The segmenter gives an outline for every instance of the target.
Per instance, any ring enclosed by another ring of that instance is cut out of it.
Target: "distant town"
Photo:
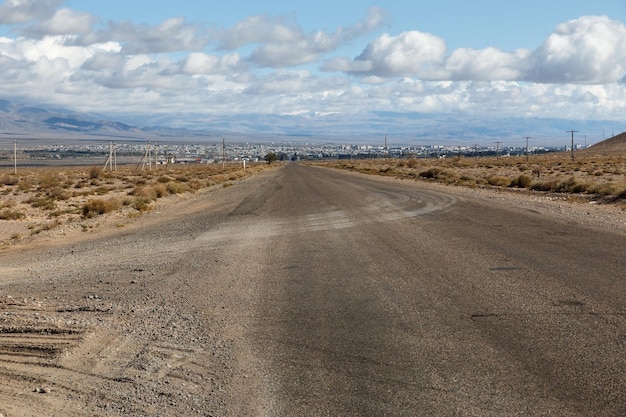
[[[0,147],[0,165],[6,166],[16,161],[21,165],[44,165],[53,161],[59,164],[65,163],[69,165],[90,165],[109,162],[119,164],[151,164],[247,162],[262,162],[269,153],[274,153],[279,161],[339,159],[398,158],[443,158],[457,156],[473,157],[533,155],[572,149],[565,147],[519,147],[501,146],[498,142],[492,146],[464,146],[422,145],[418,146],[398,145],[362,145],[315,144],[292,142],[270,143],[231,143],[227,142],[203,144],[174,144],[136,141],[132,143],[66,144],[52,144],[36,145],[31,142],[26,146],[20,146],[19,142],[11,143],[4,142]],[[580,149],[583,145],[575,145],[575,149]]]

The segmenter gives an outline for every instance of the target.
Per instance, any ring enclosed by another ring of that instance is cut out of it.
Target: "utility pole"
[[[571,133],[571,157],[573,163],[574,161],[574,133],[578,133],[578,131],[572,130],[567,132]]]
[[[225,167],[225,139],[223,138],[222,156],[222,168],[224,171]]]
[[[499,158],[499,147],[500,143],[503,143],[500,141],[496,141],[496,156],[498,160]]]
[[[14,174],[18,175],[17,174],[17,144],[16,146],[17,141],[15,139],[14,141]]]
[[[387,135],[385,135],[384,144],[384,149],[386,158],[389,158],[389,153],[387,145]]]
[[[526,140],[526,160],[528,163],[529,159],[529,153],[528,155],[529,147],[528,142],[531,137],[524,137]]]

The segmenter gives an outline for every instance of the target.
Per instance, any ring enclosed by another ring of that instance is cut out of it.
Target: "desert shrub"
[[[531,177],[527,175],[521,174],[523,175],[520,175],[516,178],[510,183],[510,186],[520,188],[530,188],[532,184],[533,181]]]
[[[166,185],[166,189],[168,193],[173,194],[181,194],[186,192],[189,190],[189,186],[186,184],[174,181],[171,181]]]
[[[51,199],[62,200],[67,200],[71,197],[71,193],[67,190],[59,186],[56,186],[46,191],[46,195],[50,197]]]
[[[165,185],[161,183],[156,184],[152,186],[153,191],[156,196],[156,198],[161,198],[168,195],[168,193],[167,189]]]
[[[91,166],[88,172],[88,177],[91,179],[98,179],[102,172],[102,170],[100,167],[96,166]]]
[[[456,174],[454,172],[438,167],[434,167],[420,173],[420,177],[428,179],[443,180],[454,178],[456,178]]]
[[[157,197],[156,193],[152,187],[140,186],[136,186],[130,193],[130,195],[138,197],[143,197],[148,198],[152,200],[156,199]]]
[[[508,178],[503,176],[499,176],[495,175],[488,178],[487,179],[488,184],[494,186],[507,187],[511,184],[511,180]]]
[[[21,211],[8,208],[3,208],[5,209],[0,210],[0,220],[17,220],[21,219],[25,217],[25,213]]]
[[[13,186],[18,184],[19,182],[19,177],[18,177],[14,175],[6,175],[0,179],[0,184],[9,186]]]
[[[8,200],[0,204],[0,209],[5,208],[11,208],[16,206],[17,204],[17,202],[15,200],[11,199],[12,200]]]
[[[38,185],[39,185],[40,189],[44,190],[52,188],[61,186],[62,181],[61,180],[60,176],[58,176],[52,173],[46,173],[40,177]]]
[[[592,193],[604,196],[615,195],[615,196],[620,195],[623,191],[622,187],[615,183],[611,182],[605,182],[592,186],[589,191]]]
[[[417,167],[418,163],[415,157],[411,157],[407,159],[406,164],[407,167],[413,169]]]
[[[20,191],[27,191],[31,190],[33,186],[33,182],[29,179],[24,179],[20,181],[19,180],[18,187]]]
[[[530,187],[532,190],[539,191],[553,191],[556,187],[558,184],[558,180],[554,179],[549,179],[549,180],[533,182]]]
[[[52,210],[56,209],[56,203],[54,199],[49,197],[33,197],[25,201],[29,204],[34,208],[37,208],[45,210]]]
[[[82,208],[82,213],[85,218],[89,218],[104,214],[115,210],[120,207],[121,203],[118,199],[111,199],[107,200],[99,199],[91,199],[84,204]]]
[[[156,180],[160,183],[166,184],[174,179],[168,176],[162,175],[164,176],[161,176]]]
[[[150,209],[150,204],[152,200],[146,197],[136,197],[132,203],[132,207],[138,211],[146,211]]]
[[[579,182],[575,177],[572,177],[567,180],[557,184],[554,190],[557,192],[568,193],[579,193],[586,192],[589,187],[587,183],[583,182]]]
[[[197,179],[193,178],[195,179],[190,180],[188,184],[191,190],[197,191],[198,190],[202,188],[203,188],[203,183],[201,180]]]

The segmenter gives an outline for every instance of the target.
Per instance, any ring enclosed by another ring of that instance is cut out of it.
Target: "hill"
[[[615,154],[626,154],[626,132],[622,133],[598,143],[581,152],[584,152],[590,154],[608,155]]]

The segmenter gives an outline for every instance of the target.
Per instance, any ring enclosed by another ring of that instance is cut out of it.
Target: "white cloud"
[[[626,27],[623,23],[600,16],[587,16],[561,24],[556,30],[530,58],[530,67],[527,78],[529,81],[552,83],[575,83],[598,84],[616,82],[626,75]]]
[[[238,54],[232,54],[221,57],[197,52],[199,53],[192,53],[183,61],[181,71],[186,74],[192,74],[196,75],[201,74],[224,74],[235,73],[244,67]]]
[[[520,50],[513,53],[506,53],[494,48],[488,48],[480,50],[463,48],[455,50],[445,61],[445,73],[448,79],[485,81],[494,80],[517,80],[523,77],[523,73],[524,61],[530,53],[524,50]]]
[[[249,44],[265,43],[272,42],[283,42],[291,40],[300,40],[303,36],[301,29],[293,22],[289,22],[279,18],[271,18],[267,16],[251,16],[238,23],[230,29],[222,31],[216,35],[221,41],[220,47],[227,50],[233,50]]]
[[[185,51],[196,51],[204,49],[208,41],[208,37],[202,33],[201,29],[195,25],[189,24],[181,17],[168,19],[157,25],[138,25],[129,21],[117,22],[109,22],[106,29],[95,30],[72,39],[71,44],[85,46],[110,42],[115,42],[122,46],[121,53],[129,55],[136,54],[142,54],[165,53]]]
[[[414,76],[419,78],[432,79],[441,78],[442,68],[447,51],[444,40],[434,35],[417,31],[409,31],[396,36],[383,35],[368,45],[360,56],[355,59],[353,72],[364,72],[371,75],[388,76]]]
[[[485,81],[489,80],[526,81],[544,83],[566,83],[599,84],[618,82],[626,77],[626,25],[607,17],[589,16],[567,22],[558,26],[553,34],[548,37],[541,47],[533,52],[523,49],[512,52],[505,52],[492,47],[480,50],[465,48],[458,49],[448,54],[444,40],[434,35],[417,31],[404,32],[396,36],[385,34],[370,43],[358,57],[351,61],[345,58],[335,58],[323,64],[322,69],[326,71],[343,71],[348,73],[386,77],[414,77],[426,80],[462,80]]]
[[[40,37],[50,35],[76,35],[87,34],[92,31],[92,24],[96,21],[95,17],[88,13],[80,12],[65,8],[56,11],[54,15],[47,19],[32,26],[28,27],[24,30],[25,34],[32,37]]]
[[[301,65],[313,62],[323,55],[334,51],[340,46],[358,37],[369,33],[384,24],[388,18],[387,14],[382,9],[374,7],[369,10],[365,19],[350,27],[339,27],[333,32],[317,31],[307,34],[295,22],[282,18],[272,18],[265,16],[255,16],[247,18],[229,29],[218,32],[216,36],[220,41],[220,49],[232,50],[249,45],[258,45],[249,56],[248,60],[256,66],[277,68]]]
[[[200,34],[196,26],[187,24],[184,18],[174,18],[163,21],[161,24],[155,26],[141,25],[136,25],[129,22],[124,22],[120,24],[115,23],[111,23],[106,38],[116,40],[123,44],[123,48],[122,52],[126,54],[157,53],[183,51],[193,51],[203,49],[207,42],[207,38]]]
[[[0,24],[12,24],[23,23],[39,19],[43,19],[52,16],[55,12],[58,6],[62,4],[63,0],[7,0],[2,4],[0,6]]]

